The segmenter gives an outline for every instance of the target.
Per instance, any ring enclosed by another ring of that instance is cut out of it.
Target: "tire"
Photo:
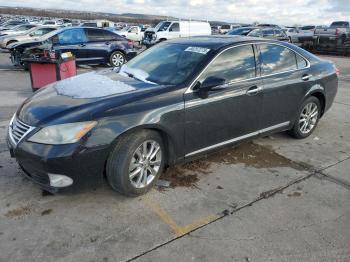
[[[293,127],[289,132],[289,134],[295,138],[300,139],[306,138],[307,137],[311,135],[317,126],[321,113],[321,105],[319,99],[313,96],[310,96],[303,102],[299,110]]]
[[[292,42],[293,44],[292,39],[289,35],[288,39],[289,37],[289,41],[291,44]]]
[[[121,67],[126,61],[125,54],[120,51],[114,51],[110,56],[110,57],[109,61],[111,66],[116,67]]]
[[[127,196],[136,196],[144,194],[150,190],[156,183],[164,168],[165,156],[164,144],[161,136],[158,132],[151,130],[143,130],[124,135],[118,142],[117,142],[107,161],[106,170],[107,179],[111,187],[116,191]],[[146,144],[147,154],[151,156],[148,158],[143,158],[144,152],[143,153],[144,144]],[[159,151],[155,151],[159,145]],[[154,164],[152,168],[152,164],[157,162],[157,166]],[[152,143],[154,147],[152,152]]]

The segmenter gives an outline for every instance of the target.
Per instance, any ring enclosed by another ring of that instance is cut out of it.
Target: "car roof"
[[[227,46],[245,43],[252,42],[252,43],[256,42],[277,42],[281,43],[279,41],[269,40],[260,38],[243,36],[229,35],[213,35],[211,36],[195,36],[187,38],[178,38],[173,40],[169,40],[165,42],[167,43],[182,44],[191,46],[191,45],[195,46],[208,48],[213,49],[220,49]]]

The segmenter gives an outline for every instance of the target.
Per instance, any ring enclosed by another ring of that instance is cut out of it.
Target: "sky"
[[[52,8],[115,13],[133,13],[150,14],[170,16],[187,19],[216,20],[220,21],[250,23],[254,22],[267,23],[271,23],[283,25],[304,25],[308,24],[325,25],[329,24],[335,20],[350,20],[350,0],[248,0],[144,0],[41,0],[0,0],[0,6],[36,7],[39,8]]]

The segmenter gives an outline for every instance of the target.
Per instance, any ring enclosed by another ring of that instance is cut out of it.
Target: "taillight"
[[[336,28],[336,35],[339,35],[340,33],[340,29],[338,28]]]
[[[335,72],[338,77],[339,77],[340,73],[340,71],[336,66],[335,68]]]
[[[128,45],[132,47],[134,46],[134,41],[129,39],[128,40]]]

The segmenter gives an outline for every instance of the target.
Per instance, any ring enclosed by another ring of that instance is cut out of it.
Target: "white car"
[[[162,21],[154,28],[149,28],[145,31],[143,43],[147,46],[154,45],[152,44],[170,39],[180,38],[181,37],[200,36],[211,35],[211,28],[209,22],[189,21]]]
[[[124,30],[118,31],[116,31],[117,34],[126,38],[130,40],[132,40],[136,42],[142,42],[142,41],[144,37],[144,32],[142,32],[142,29],[138,26],[130,26]]]
[[[298,28],[286,28],[282,30],[285,32],[288,37],[290,42],[292,43],[296,43],[298,40],[298,32],[299,32]]]

